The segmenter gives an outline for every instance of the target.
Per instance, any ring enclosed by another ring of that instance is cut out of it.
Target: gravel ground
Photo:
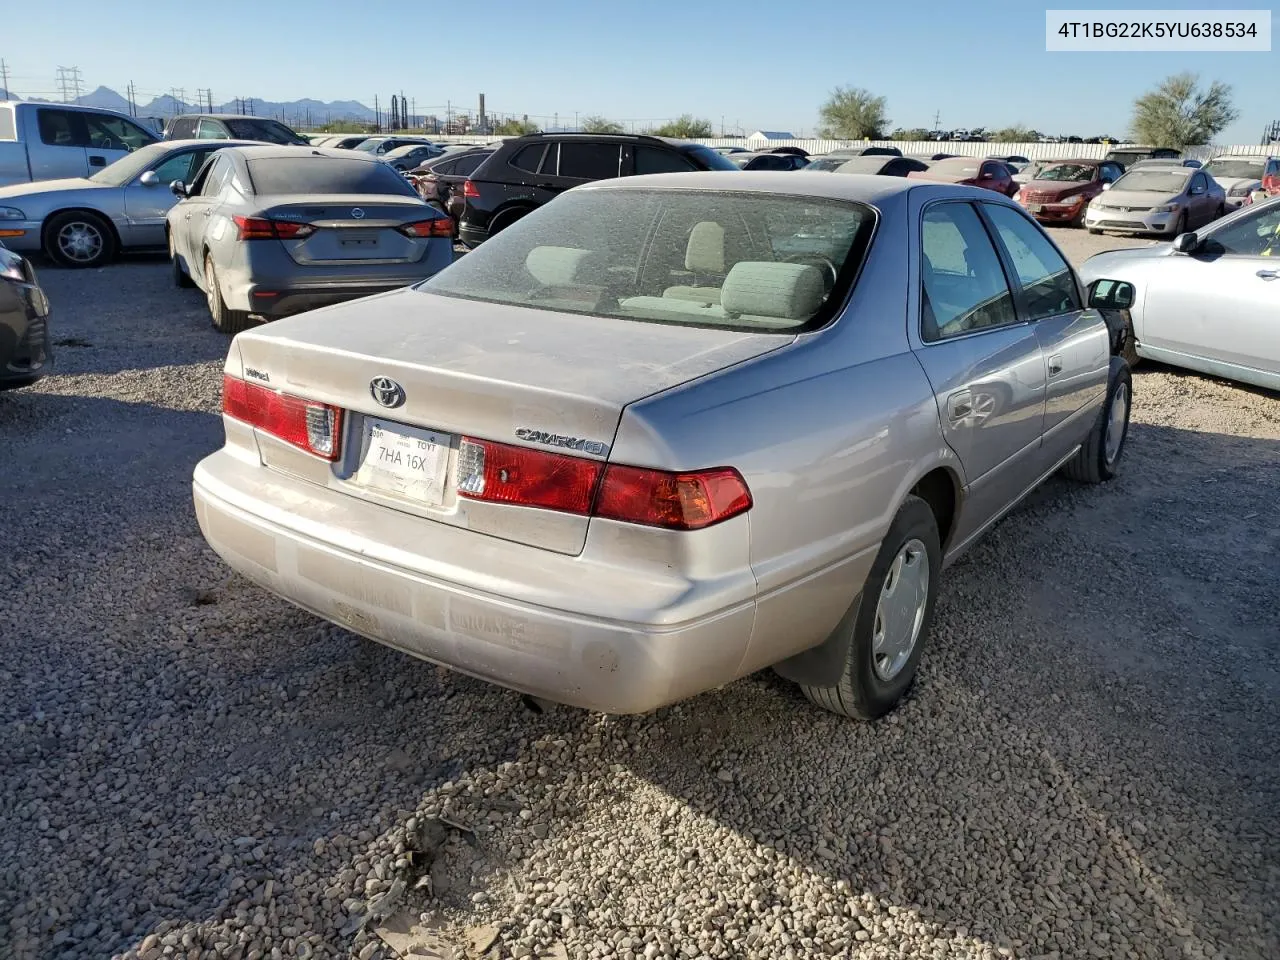
[[[561,709],[532,714],[511,693],[425,665],[325,624],[229,574],[201,540],[189,502],[192,464],[221,442],[218,402],[225,339],[210,330],[198,293],[169,289],[164,264],[137,260],[90,273],[42,270],[55,313],[58,373],[30,390],[0,395],[0,521],[8,544],[0,568],[0,957],[392,957],[374,930],[427,917],[450,942],[498,937],[488,957],[1261,958],[1280,955],[1280,736],[1280,570],[1274,504],[1280,497],[1280,397],[1170,370],[1139,368],[1133,430],[1122,477],[1099,489],[1051,481],[944,578],[933,639],[912,697],[884,722],[863,725],[825,715],[767,672],[648,717],[614,718]],[[1124,242],[1074,232],[1065,241],[1073,258]]]

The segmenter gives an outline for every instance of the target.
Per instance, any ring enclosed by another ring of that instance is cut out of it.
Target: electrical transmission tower
[[[1280,120],[1276,120],[1271,123],[1269,127],[1264,130],[1262,140],[1262,144],[1280,143]]]
[[[80,68],[57,66],[57,82],[63,102],[73,102],[81,96],[81,83]]]
[[[0,90],[3,90],[5,98],[12,98],[12,94],[9,90],[9,76],[7,64],[3,58],[0,58]]]

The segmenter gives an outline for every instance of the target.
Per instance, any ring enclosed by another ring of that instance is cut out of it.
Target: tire
[[[494,217],[489,226],[488,236],[491,237],[505,229],[532,211],[525,209],[517,209],[503,212]]]
[[[183,268],[174,246],[173,238],[170,234],[167,238],[170,263],[171,278],[175,286],[179,288],[191,288],[196,284]]]
[[[115,235],[109,223],[99,215],[87,212],[69,211],[53,216],[46,224],[44,230],[44,249],[49,258],[66,267],[79,268],[98,267],[110,261],[115,255],[117,245]]]
[[[1065,477],[1078,482],[1096,484],[1108,481],[1116,476],[1127,438],[1132,398],[1132,383],[1131,374],[1127,364],[1121,364],[1111,378],[1105,403],[1087,437],[1075,457],[1063,467]],[[1118,440],[1114,440],[1116,429],[1120,430]],[[1117,404],[1123,405],[1117,410]]]
[[[205,274],[206,292],[213,328],[220,332],[234,336],[249,327],[249,313],[242,311],[235,311],[227,308],[221,294],[213,261],[210,255],[205,256]]]
[[[1089,234],[1093,235],[1097,235],[1101,233],[1101,229],[1090,227],[1087,229]]]
[[[1186,232],[1188,219],[1185,209],[1179,216],[1175,223],[1175,228],[1171,236],[1175,237]]]
[[[889,712],[908,690],[914,679],[931,624],[941,568],[941,553],[936,519],[930,507],[919,497],[908,496],[886,534],[858,599],[848,635],[848,647],[842,672],[835,686],[800,685],[805,696],[815,704],[834,713],[858,719],[873,720]],[[882,600],[892,601],[898,590],[912,588],[916,588],[902,598],[914,597],[898,622],[906,625],[914,637],[907,652],[898,644],[898,655],[890,663],[884,655],[885,647],[876,648],[876,631],[886,632],[880,609]],[[923,584],[902,572],[913,564]],[[899,557],[909,558],[900,566]],[[922,587],[925,596],[917,596]]]

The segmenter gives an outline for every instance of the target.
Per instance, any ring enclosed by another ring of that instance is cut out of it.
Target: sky
[[[211,88],[215,104],[241,96],[280,101],[299,99],[382,101],[398,91],[414,99],[414,113],[443,113],[446,105],[474,109],[482,91],[490,112],[524,114],[546,125],[595,114],[640,124],[691,112],[732,133],[766,129],[815,136],[820,105],[836,85],[862,87],[886,98],[891,126],[932,128],[937,114],[942,129],[1026,125],[1049,133],[1124,136],[1135,97],[1182,69],[1231,84],[1240,117],[1215,139],[1224,144],[1257,143],[1263,127],[1280,118],[1280,53],[1046,53],[1044,4],[929,0],[864,5],[846,0],[803,0],[794,4],[683,0],[612,3],[607,0],[486,0],[480,3],[416,4],[383,0],[221,0],[212,7],[165,8],[130,0],[104,5],[100,0],[18,1],[23,12],[5,17],[0,47],[13,90],[24,96],[56,96],[56,67],[79,67],[85,93],[102,84],[123,93],[132,80],[142,102],[173,89]],[[1246,3],[1165,3],[1159,9],[1240,9]]]

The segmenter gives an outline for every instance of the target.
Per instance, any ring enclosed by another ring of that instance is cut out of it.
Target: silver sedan
[[[147,145],[112,163],[91,177],[37,182],[0,188],[0,238],[10,249],[26,253],[42,252],[63,266],[96,267],[110,261],[121,250],[165,247],[165,215],[177,201],[167,186],[174,180],[190,180],[214,151],[249,142],[245,141],[179,140]]]
[[[381,160],[354,152],[305,147],[256,145],[219,152],[197,175],[191,186],[176,181],[171,189],[183,199],[167,215],[172,276],[177,287],[196,285],[206,293],[213,326],[221,332],[238,333],[255,317],[272,319],[412,284],[436,273],[452,261],[453,220],[426,204],[407,181]]]
[[[193,477],[196,514],[207,541],[235,570],[296,604],[383,644],[536,696],[609,712],[645,712],[773,665],[825,709],[866,718],[888,712],[911,684],[927,638],[942,570],[1056,469],[1095,484],[1116,474],[1127,433],[1131,381],[1120,341],[1046,233],[1013,202],[991,191],[894,177],[747,172],[728,187],[719,173],[672,173],[587,184],[566,192],[420,286],[255,328],[235,337],[224,370],[225,447],[200,462]]]
[[[1133,286],[1135,294],[1130,310],[1138,356],[1280,391],[1280,197],[1258,204],[1247,206],[1201,231],[1179,236],[1173,243],[1097,254],[1084,263],[1081,273],[1088,282],[1122,281]]]
[[[1203,171],[1170,162],[1167,166],[1157,164],[1131,170],[1109,185],[1104,185],[1104,191],[1092,200],[1086,210],[1085,225],[1092,234],[1107,231],[1130,233],[1153,233],[1174,236],[1208,223],[1224,214],[1226,207],[1226,192],[1212,177]]]

